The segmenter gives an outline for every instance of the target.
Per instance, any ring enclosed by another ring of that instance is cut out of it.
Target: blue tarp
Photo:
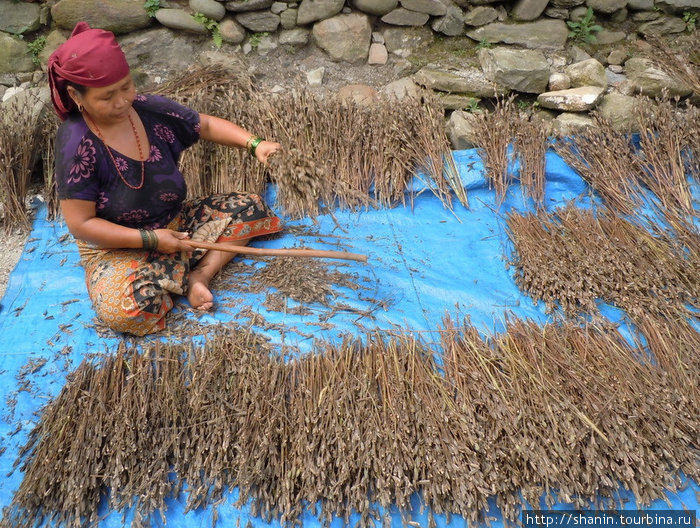
[[[354,263],[342,267],[343,272],[356,274],[363,290],[340,290],[342,302],[352,307],[330,315],[328,308],[318,307],[310,317],[268,311],[263,306],[264,294],[246,294],[243,301],[268,320],[291,330],[282,332],[265,330],[273,341],[305,352],[313,348],[312,336],[333,341],[348,333],[359,335],[365,328],[410,329],[427,337],[439,327],[446,312],[456,318],[468,316],[473,324],[487,335],[502,330],[507,313],[544,323],[550,320],[541,304],[536,305],[518,289],[505,263],[512,253],[505,228],[505,213],[510,210],[532,209],[515,184],[500,206],[486,182],[482,163],[475,150],[454,152],[459,171],[469,195],[469,209],[455,202],[453,210],[446,209],[441,201],[427,190],[418,193],[407,206],[352,212],[339,211],[318,217],[316,226],[310,219],[288,223],[308,227],[319,233],[337,235],[336,241],[288,234],[271,240],[257,241],[253,245],[269,247],[307,246],[322,249],[338,249],[334,243],[340,241],[346,251],[367,254],[368,264]],[[68,374],[88,355],[115,349],[116,338],[100,337],[92,324],[94,315],[88,298],[75,244],[62,223],[47,220],[45,208],[39,205],[33,228],[23,253],[11,277],[0,309],[0,398],[6,404],[0,422],[0,508],[9,505],[23,474],[12,467],[42,406],[59,393]],[[592,201],[587,184],[551,150],[547,153],[545,205],[549,211],[572,201],[586,208]],[[167,526],[192,528],[211,525],[211,509],[183,514],[185,501],[172,499],[167,514]],[[246,526],[249,516],[246,509],[233,508],[238,490],[231,490],[229,502],[219,507],[220,526]],[[680,495],[668,495],[673,508],[698,509],[697,483],[691,483]],[[227,308],[202,316],[199,321],[212,324],[237,318],[236,309]],[[105,527],[123,526],[121,514],[106,512]],[[213,292],[222,306],[232,296],[238,299],[242,294],[217,290]],[[439,526],[464,526],[464,521],[454,516],[450,524],[438,518]],[[303,520],[306,527],[320,525],[309,513]],[[251,517],[252,526],[276,526]],[[427,526],[426,517],[417,513],[414,521]],[[603,313],[615,319],[617,310],[609,308]],[[402,526],[398,513],[392,517],[395,526]],[[658,501],[652,507],[666,509],[668,504]],[[632,495],[621,493],[633,501],[626,506],[635,507]],[[274,188],[267,197],[274,204]]]

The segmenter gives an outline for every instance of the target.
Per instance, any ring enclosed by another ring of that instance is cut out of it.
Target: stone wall
[[[222,40],[222,54],[261,55],[282,48],[292,54],[313,48],[335,63],[356,67],[393,68],[396,83],[385,87],[388,93],[414,94],[417,85],[433,90],[443,100],[447,115],[475,108],[480,100],[513,93],[529,99],[535,108],[552,110],[551,119],[576,126],[590,124],[585,113],[602,108],[614,115],[640,93],[653,97],[665,95],[698,100],[691,86],[661,70],[642,53],[650,46],[644,39],[659,37],[669,40],[686,39],[691,68],[699,64],[696,23],[700,26],[700,0],[517,0],[511,3],[494,0],[169,0],[162,0],[151,17],[140,0],[65,0],[34,1],[0,0],[0,95],[5,101],[23,88],[43,83],[43,68],[49,53],[61,43],[79,19],[117,33],[133,68],[159,73],[156,80],[202,51],[202,41],[211,48],[213,32]],[[30,45],[45,38],[44,50],[31,54]],[[208,28],[192,14],[200,13],[210,22]],[[309,84],[324,82],[308,74]]]

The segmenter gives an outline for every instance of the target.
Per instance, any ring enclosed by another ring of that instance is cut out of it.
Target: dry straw
[[[545,168],[545,155],[548,145],[546,128],[540,120],[526,117],[516,110],[513,97],[505,99],[498,99],[494,111],[478,113],[474,121],[474,132],[479,151],[486,170],[486,176],[490,185],[495,191],[498,203],[503,201],[510,186],[515,182],[515,172],[519,172],[521,186],[524,197],[530,197],[537,207],[542,207],[544,198]]]
[[[47,405],[17,461],[25,476],[4,516],[4,526],[29,527],[46,517],[60,526],[95,526],[97,503],[102,499],[119,511],[133,505],[137,527],[163,514],[166,496],[177,496],[187,484],[186,509],[217,506],[231,487],[239,486],[241,504],[249,504],[254,515],[295,527],[307,505],[326,526],[335,515],[347,521],[354,512],[360,515],[359,527],[389,520],[379,513],[395,506],[409,525],[416,525],[411,497],[418,492],[433,527],[435,514],[458,514],[472,522],[482,521],[492,496],[508,521],[515,521],[525,500],[535,505],[543,493],[549,506],[557,499],[578,507],[614,505],[620,484],[633,491],[642,505],[678,487],[681,470],[691,479],[699,478],[695,440],[698,435],[697,383],[688,389],[688,381],[697,381],[697,337],[670,320],[651,337],[659,362],[645,361],[647,351],[628,344],[614,328],[563,322],[542,327],[530,321],[510,320],[504,333],[483,339],[472,325],[460,327],[446,319],[437,362],[433,346],[409,335],[368,334],[364,339],[324,345],[314,353],[285,363],[254,334],[237,327],[219,331],[202,345],[164,343],[144,351],[126,346],[99,361],[82,363],[55,400]]]
[[[543,300],[550,312],[559,306],[568,316],[581,313],[598,314],[597,303],[601,300],[622,308],[630,314],[646,313],[658,315],[671,312],[688,315],[685,309],[686,304],[697,305],[700,294],[697,261],[671,238],[655,236],[644,228],[604,210],[596,212],[568,206],[553,213],[524,214],[513,212],[508,215],[509,235],[514,245],[515,255],[511,263],[516,283],[536,301]]]
[[[423,100],[408,100],[400,103],[381,100],[369,107],[334,98],[316,96],[300,87],[278,95],[257,92],[244,71],[233,72],[214,66],[190,73],[157,90],[205,113],[227,118],[260,135],[280,142],[284,148],[271,160],[269,172],[243,151],[214,145],[198,144],[183,156],[183,169],[192,195],[239,190],[261,193],[268,179],[279,185],[278,204],[292,217],[318,214],[322,207],[365,208],[376,204],[389,206],[411,200],[408,186],[413,176],[420,174],[427,176],[427,184],[446,206],[450,205],[450,188],[466,203],[466,196],[454,164],[438,104],[426,94]]]
[[[22,97],[16,96],[7,104],[3,105],[0,121],[0,183],[0,203],[3,207],[0,211],[0,218],[5,229],[10,229],[18,226],[29,227],[30,217],[26,202],[40,144],[41,102],[29,96]]]

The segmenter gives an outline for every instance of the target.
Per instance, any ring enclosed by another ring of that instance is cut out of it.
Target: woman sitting
[[[63,121],[56,134],[55,172],[61,210],[69,230],[76,239],[90,297],[99,318],[112,329],[141,336],[165,328],[165,315],[174,305],[170,294],[186,295],[192,308],[208,310],[213,307],[213,296],[209,288],[210,279],[234,256],[229,252],[195,250],[185,242],[192,235],[196,240],[244,245],[253,237],[281,231],[281,223],[257,195],[237,193],[215,195],[200,199],[186,200],[186,183],[178,167],[180,153],[201,138],[228,146],[246,148],[263,164],[281,145],[262,140],[229,121],[198,113],[164,97],[137,94],[124,53],[111,32],[91,28],[83,21],[76,25],[70,38],[49,57],[48,72],[53,106]]]

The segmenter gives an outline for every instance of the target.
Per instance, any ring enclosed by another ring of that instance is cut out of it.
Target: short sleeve
[[[171,144],[171,148],[178,154],[198,141],[200,134],[200,118],[199,113],[168,98],[158,95],[146,94],[136,96],[135,105],[143,104],[151,112],[158,115],[159,123],[154,126],[154,133]]]
[[[99,197],[100,187],[97,176],[98,168],[98,160],[97,147],[94,140],[89,137],[87,128],[83,123],[73,119],[69,119],[62,123],[57,132],[55,147],[55,177],[59,199],[77,199],[93,201],[97,201]]]

